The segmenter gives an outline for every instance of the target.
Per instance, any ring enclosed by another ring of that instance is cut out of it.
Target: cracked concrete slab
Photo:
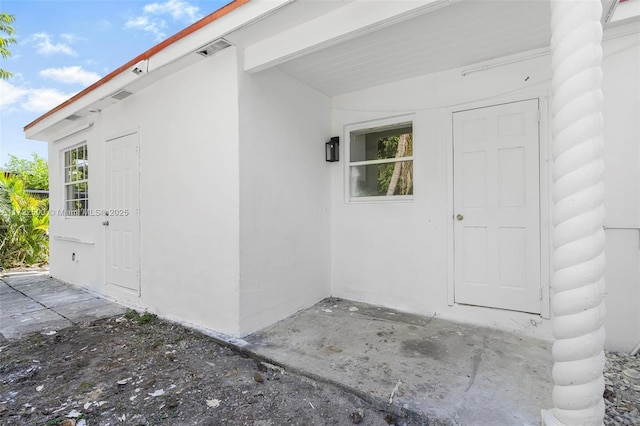
[[[15,292],[17,291],[15,290],[4,282],[2,281],[0,281],[0,296],[10,295]],[[0,303],[2,300],[3,299],[0,299]]]
[[[92,294],[82,289],[49,277],[46,271],[35,271],[26,273],[10,274],[3,276],[0,280],[0,336],[9,339],[18,338],[26,334],[38,331],[42,332],[57,331],[77,323],[90,321],[122,314],[126,311],[124,307]]]
[[[27,298],[23,295],[15,291],[14,294],[5,294],[0,296],[0,318],[7,317],[18,314],[32,312],[46,308],[32,299]]]
[[[14,283],[12,280],[5,278],[5,281],[15,290],[29,296],[35,296],[43,294],[50,294],[58,290],[68,288],[67,285],[59,281],[51,279],[41,280],[29,283],[23,282],[19,284]]]
[[[34,312],[17,314],[3,319],[0,325],[0,332],[5,338],[9,339],[18,338],[24,335],[34,332],[43,332],[60,330],[73,325],[73,323],[52,310],[44,308]]]
[[[392,405],[401,410],[409,410],[431,418],[456,424],[506,424],[537,425],[540,420],[540,408],[552,406],[550,398],[552,386],[550,342],[520,336],[491,329],[402,313],[388,309],[337,299],[328,299],[272,326],[246,337],[245,349],[285,366],[343,386],[359,394],[373,399],[384,405]]]
[[[10,284],[12,288],[19,289],[33,286],[37,286],[45,282],[50,282],[50,278],[43,272],[30,272],[32,273],[12,274],[3,276],[3,280],[9,284]],[[57,281],[56,281],[51,285],[64,285]]]
[[[40,303],[50,308],[54,308],[71,304],[78,304],[82,302],[89,301],[97,298],[92,294],[72,289],[67,288],[65,289],[56,290],[54,294],[41,294],[37,296],[30,296],[28,293],[27,296],[32,297]]]
[[[127,310],[121,306],[100,298],[95,298],[86,300],[81,303],[73,303],[57,306],[55,311],[62,315],[75,323],[90,322],[102,318],[110,317],[123,314]]]

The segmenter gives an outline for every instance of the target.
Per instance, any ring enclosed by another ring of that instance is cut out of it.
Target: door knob
[[[458,214],[456,217],[456,218],[458,221],[462,221],[464,218],[465,217],[461,214]]]
[[[108,221],[103,221],[102,224],[104,226],[109,226],[109,221],[107,220]]]

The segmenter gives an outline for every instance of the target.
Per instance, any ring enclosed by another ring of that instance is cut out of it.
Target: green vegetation
[[[124,317],[126,319],[132,321],[138,318],[139,316],[139,315],[136,310],[130,309],[129,309],[125,312]]]
[[[13,155],[9,154],[9,162],[5,164],[5,170],[23,181],[27,190],[48,190],[49,186],[48,165],[45,159],[41,157],[36,153],[32,153],[32,160],[25,159],[21,159]]]
[[[42,200],[27,193],[23,180],[14,176],[6,176],[0,173],[0,268],[6,268],[43,263],[48,261],[48,228],[49,224],[48,199]]]
[[[378,170],[377,187],[378,193],[374,195],[408,195],[413,193],[413,161],[399,162],[379,165]],[[398,135],[381,138],[378,141],[378,152],[377,159],[397,158],[413,155],[413,147],[412,132],[406,134]]]
[[[156,315],[145,311],[143,314],[138,317],[136,321],[140,325],[154,322],[156,318]]]
[[[4,373],[8,371],[16,365],[23,363],[26,360],[18,358],[9,356],[7,360],[6,358],[2,364],[0,364],[0,373]]]
[[[81,382],[78,388],[78,392],[82,394],[86,393],[90,391],[95,387],[95,383],[91,382],[90,382],[85,381]]]
[[[146,311],[144,313],[140,314],[136,311],[132,309],[128,309],[124,316],[128,320],[134,322],[140,325],[152,323],[156,320],[157,316],[153,314]]]
[[[18,41],[13,36],[17,33],[11,24],[15,21],[15,16],[2,12],[0,14],[0,55],[4,59],[6,59],[12,55],[8,48],[9,45]],[[12,75],[12,73],[1,68],[0,69],[0,79],[5,80],[9,79]]]

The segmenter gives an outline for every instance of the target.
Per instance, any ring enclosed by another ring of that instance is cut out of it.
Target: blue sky
[[[230,2],[230,0],[109,0],[0,0],[0,11],[15,15],[18,44],[9,45],[13,56],[6,60],[0,59],[0,67],[15,74],[9,81],[0,81],[0,169],[8,161],[10,153],[22,158],[30,158],[33,151],[47,158],[47,143],[26,140],[23,133],[23,127],[41,115],[154,45]]]

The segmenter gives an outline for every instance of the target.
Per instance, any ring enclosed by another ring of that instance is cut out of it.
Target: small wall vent
[[[65,118],[66,120],[75,121],[81,118],[82,118],[82,116],[77,114],[73,114]]]
[[[122,100],[132,95],[133,93],[126,90],[121,90],[111,95],[111,98],[118,100]]]
[[[199,54],[205,57],[211,56],[233,45],[226,40],[221,38],[216,40],[209,44],[196,51]]]

